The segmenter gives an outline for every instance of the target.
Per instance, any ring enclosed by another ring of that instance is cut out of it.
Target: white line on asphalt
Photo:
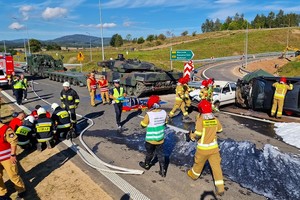
[[[268,123],[272,123],[275,124],[276,122],[270,120],[257,118],[250,116],[243,115],[234,113],[232,113],[224,111],[220,111],[220,113],[223,113],[229,115],[237,116],[243,118],[254,120]]]

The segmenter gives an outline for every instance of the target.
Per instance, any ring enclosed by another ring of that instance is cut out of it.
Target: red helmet
[[[282,82],[286,83],[287,81],[285,77],[281,77],[280,80],[280,82]]]
[[[208,80],[203,80],[202,82],[202,86],[207,87],[209,83]]]
[[[185,76],[184,79],[185,79],[185,83],[188,83],[190,81],[190,77],[189,76]]]
[[[160,97],[156,95],[152,95],[152,97],[151,95],[147,103],[148,108],[151,109],[155,103],[158,104],[159,104],[160,100]]]
[[[179,78],[178,82],[182,84],[185,84],[186,83],[186,79],[182,77],[183,78]]]
[[[214,78],[209,78],[208,81],[208,85],[211,85],[209,84],[213,85],[214,83]]]
[[[201,114],[212,113],[212,104],[208,101],[204,99],[203,100],[202,99],[198,105],[198,109]]]

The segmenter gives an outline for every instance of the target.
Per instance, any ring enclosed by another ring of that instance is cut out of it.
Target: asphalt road
[[[74,87],[80,96],[81,102],[76,112],[94,120],[95,125],[88,130],[84,136],[84,140],[93,151],[102,159],[106,162],[119,166],[130,168],[139,169],[138,162],[144,160],[144,135],[145,131],[139,125],[141,118],[137,116],[144,113],[132,112],[123,113],[122,119],[124,124],[124,130],[121,135],[116,131],[115,118],[113,106],[100,104],[96,107],[91,107],[87,89],[83,87]],[[188,178],[185,171],[193,164],[187,158],[187,163],[184,163],[184,158],[180,157],[180,162],[176,162],[175,157],[171,155],[177,154],[172,147],[176,144],[182,144],[182,134],[177,132],[171,131],[174,135],[169,145],[170,161],[166,178],[161,178],[157,173],[159,168],[157,164],[147,171],[142,175],[119,175],[140,191],[151,199],[201,199],[206,196],[209,199],[213,199],[214,186],[212,177],[208,169],[199,180],[195,181]],[[271,144],[277,147],[284,152],[298,152],[298,150],[277,140],[261,134],[255,130],[253,126],[248,126],[240,123],[239,119],[220,113],[219,118],[223,124],[224,130],[220,137],[224,139],[229,138],[239,141],[247,140],[255,143],[259,149],[265,144]],[[55,102],[60,103],[59,94],[62,88],[62,83],[54,82],[47,79],[35,80],[34,87],[38,94],[43,98],[52,103]],[[119,199],[129,197],[109,181],[103,176],[96,171],[78,161],[78,163],[83,171],[87,172],[93,179],[115,199]],[[240,187],[238,183],[235,183],[225,177],[225,186],[227,191],[224,196],[218,199],[267,199],[264,197],[256,194],[247,189]],[[32,110],[38,104],[40,104],[50,111],[50,106],[41,101],[31,92],[28,93],[28,100],[23,105]],[[164,105],[165,110],[170,110],[173,104],[174,95],[163,95],[162,99],[168,103]],[[87,126],[86,122],[83,121],[79,124],[80,130]],[[217,73],[229,77],[231,76],[222,74],[230,68],[225,65],[219,65],[223,69],[228,68],[223,73]],[[259,127],[269,126],[256,121],[256,128]],[[186,129],[185,124],[175,123],[174,124]],[[196,116],[196,112],[192,112],[192,118]],[[219,79],[223,77],[213,76]],[[80,145],[76,138],[75,142]],[[184,153],[185,149],[180,150]],[[7,91],[11,94],[11,91]]]

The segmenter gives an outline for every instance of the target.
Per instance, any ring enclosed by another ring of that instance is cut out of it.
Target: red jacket
[[[10,158],[11,151],[11,147],[10,143],[8,143],[5,139],[5,134],[6,132],[9,127],[7,125],[3,125],[0,129],[0,161],[2,161],[6,160]]]
[[[9,126],[14,132],[16,131],[18,127],[22,125],[22,120],[20,120],[20,119],[16,117],[17,118],[14,118],[10,121]]]

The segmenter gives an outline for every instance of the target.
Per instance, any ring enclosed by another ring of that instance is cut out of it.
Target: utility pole
[[[247,67],[248,55],[248,21],[247,24],[246,32],[245,47],[245,69]]]
[[[90,44],[90,63],[92,60],[92,56],[91,43],[91,36],[89,32],[85,32],[88,34],[89,34]]]
[[[6,55],[6,47],[5,40],[3,40],[4,46],[4,50]]]
[[[100,0],[99,1],[99,10],[100,20],[100,24],[101,28],[100,26],[101,32],[101,41],[102,55],[102,59],[104,62],[104,56],[105,58],[104,53],[103,38],[103,28],[102,17],[101,2]]]

